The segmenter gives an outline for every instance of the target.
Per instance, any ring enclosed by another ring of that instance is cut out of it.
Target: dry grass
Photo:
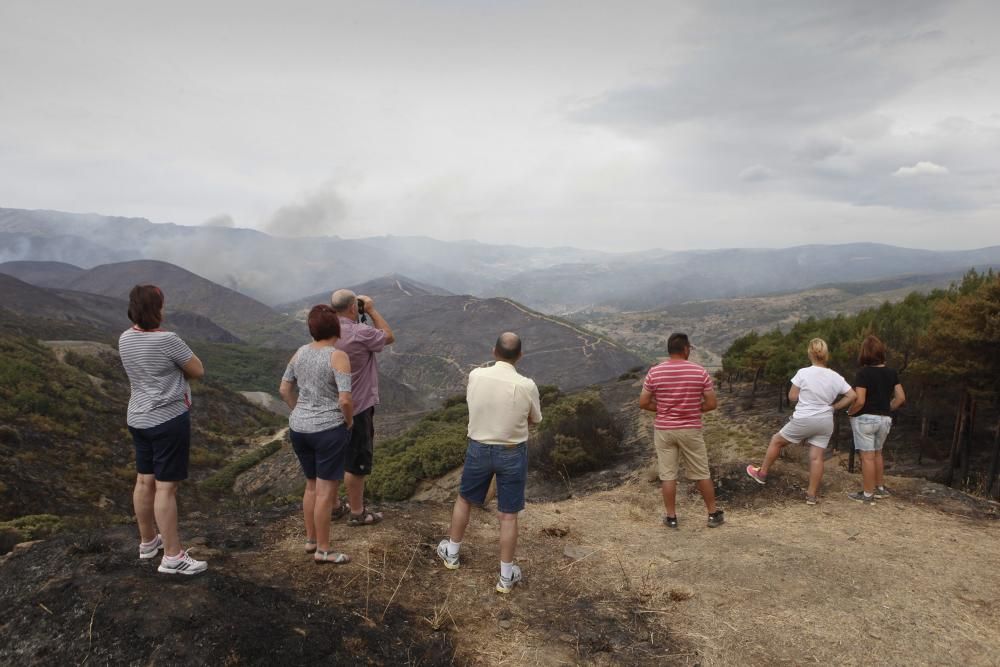
[[[333,527],[333,547],[350,553],[355,562],[345,567],[314,567],[303,552],[300,521],[294,518],[275,526],[271,551],[240,561],[252,576],[270,577],[336,605],[343,600],[364,603],[359,621],[377,626],[379,614],[396,605],[422,620],[428,633],[449,632],[456,646],[455,663],[472,665],[647,664],[686,665],[858,664],[996,664],[1000,651],[1000,523],[957,516],[962,499],[928,492],[926,483],[890,478],[901,494],[869,508],[848,500],[844,491],[854,488],[859,477],[845,473],[838,457],[828,462],[821,505],[809,508],[798,498],[805,474],[794,455],[777,465],[770,485],[762,489],[741,478],[734,463],[720,482],[727,523],[719,529],[707,529],[701,498],[687,487],[679,499],[680,530],[670,532],[659,523],[662,508],[656,486],[640,471],[614,489],[553,503],[532,503],[522,516],[518,557],[526,580],[511,596],[496,595],[498,525],[493,514],[475,510],[463,545],[461,570],[446,571],[433,553],[437,542],[446,533],[451,506],[446,502],[409,503],[387,508],[387,520],[376,528]],[[768,434],[718,418],[709,423],[706,434],[716,459],[744,459],[748,450],[759,457]]]

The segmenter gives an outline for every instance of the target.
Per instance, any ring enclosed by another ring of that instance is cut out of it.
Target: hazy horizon
[[[277,238],[299,239],[303,238],[334,239],[353,241],[383,238],[420,238],[447,243],[466,243],[490,246],[523,248],[540,250],[551,249],[581,250],[597,254],[620,255],[660,251],[665,252],[692,253],[726,250],[782,250],[813,246],[841,246],[865,244],[879,245],[911,250],[945,251],[956,251],[977,250],[1000,246],[1000,238],[987,245],[944,248],[921,246],[865,240],[847,240],[825,243],[802,243],[787,245],[730,246],[679,248],[654,246],[633,250],[619,250],[597,249],[571,243],[555,244],[538,244],[485,241],[473,238],[462,238],[446,239],[424,234],[387,233],[364,236],[351,236],[335,234],[323,234],[307,237],[282,235],[270,230],[263,230],[250,227],[226,226],[227,229],[242,230],[254,232]],[[53,209],[40,208],[21,210],[113,218],[142,219],[156,225],[171,225],[193,228],[205,227],[207,225],[191,225],[168,221],[156,221],[140,215],[121,215],[91,211],[58,211]],[[0,209],[15,209],[0,202]]]

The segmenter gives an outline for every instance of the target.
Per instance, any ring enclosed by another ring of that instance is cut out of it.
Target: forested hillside
[[[129,387],[116,352],[108,345],[86,342],[45,344],[29,338],[0,333],[0,522],[25,515],[91,515],[100,510],[129,514],[130,494],[135,474],[131,440],[124,424]],[[269,431],[284,421],[254,406],[222,386],[210,381],[193,383],[192,474],[197,477],[222,465],[233,446],[246,442],[260,430]]]
[[[765,385],[780,408],[788,382],[798,368],[807,364],[805,349],[809,339],[817,336],[825,339],[831,348],[831,366],[851,380],[854,376],[859,345],[864,336],[872,332],[883,340],[889,350],[889,365],[897,368],[910,400],[896,420],[912,423],[914,435],[906,443],[920,461],[926,455],[945,460],[944,482],[1000,499],[1000,420],[997,409],[1000,392],[1000,277],[991,271],[982,274],[973,270],[951,288],[924,294],[913,293],[900,302],[862,311],[854,316],[803,320],[784,333],[777,329],[763,334],[752,332],[736,340],[723,355],[722,382],[752,381],[755,393]]]

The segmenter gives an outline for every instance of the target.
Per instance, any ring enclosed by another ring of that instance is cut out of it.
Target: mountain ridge
[[[352,285],[396,272],[455,293],[483,297],[504,296],[547,313],[568,314],[589,306],[616,306],[622,310],[648,309],[691,300],[753,296],[817,286],[824,283],[883,278],[918,272],[928,273],[1000,266],[1000,246],[952,251],[909,248],[879,243],[816,244],[779,248],[729,248],[680,251],[656,248],[625,253],[613,253],[562,246],[537,248],[468,241],[444,241],[422,236],[376,236],[352,239],[336,237],[280,237],[245,228],[195,227],[132,218],[0,208],[0,238],[6,248],[0,259],[62,260],[85,267],[136,259],[156,259],[169,262],[270,305],[285,304],[317,291],[317,285]]]

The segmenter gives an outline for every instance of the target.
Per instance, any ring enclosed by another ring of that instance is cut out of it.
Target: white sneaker
[[[511,577],[509,578],[500,577],[496,586],[496,591],[503,594],[507,594],[511,592],[516,584],[522,580],[522,575],[521,570],[518,565],[513,565]]]
[[[200,573],[206,571],[208,566],[207,562],[193,559],[186,550],[181,552],[175,557],[171,558],[167,556],[163,557],[158,568],[158,572],[168,574],[178,574],[191,575]]]
[[[437,554],[443,561],[446,568],[453,570],[460,569],[459,554],[451,555],[448,552],[448,547],[450,540],[446,538],[441,541],[437,547]]]
[[[159,551],[163,549],[163,542],[160,534],[157,534],[155,538],[151,543],[147,544],[140,543],[139,548],[139,559],[151,559],[155,557]]]

